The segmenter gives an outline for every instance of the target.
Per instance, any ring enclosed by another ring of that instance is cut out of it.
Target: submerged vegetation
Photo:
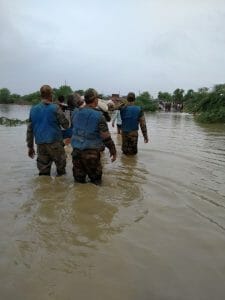
[[[136,99],[136,104],[142,106],[144,110],[153,112],[159,109],[159,103],[163,104],[168,103],[175,107],[179,104],[183,111],[193,114],[197,121],[208,123],[221,123],[225,122],[225,84],[219,84],[210,89],[206,87],[198,89],[197,92],[191,89],[185,92],[183,89],[176,89],[173,93],[163,92],[160,91],[157,98],[155,99],[146,91],[138,95]],[[39,91],[33,92],[33,93],[21,96],[17,94],[13,94],[6,88],[2,88],[0,91],[0,103],[9,104],[25,104],[32,105],[38,103],[40,100],[40,95]],[[66,85],[64,85],[58,88],[54,88],[54,97],[56,100],[60,94],[66,97],[74,92],[76,92],[83,96],[84,90],[79,90],[73,91],[71,87]],[[107,100],[111,97],[109,96],[102,95],[102,98]],[[8,121],[1,118],[1,123]]]
[[[26,124],[28,121],[29,120],[24,120],[24,121],[17,119],[11,119],[4,117],[0,117],[0,125],[10,126],[14,126]]]

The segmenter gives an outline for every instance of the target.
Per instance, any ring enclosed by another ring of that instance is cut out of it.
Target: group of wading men
[[[65,142],[69,138],[72,148],[73,175],[75,181],[82,183],[89,181],[97,185],[101,183],[102,177],[101,153],[107,147],[109,150],[111,162],[115,162],[117,155],[117,151],[113,140],[109,131],[107,121],[111,118],[107,118],[108,110],[116,111],[119,116],[117,125],[118,133],[121,131],[122,141],[122,152],[126,155],[133,155],[137,154],[138,133],[139,124],[143,135],[145,143],[148,143],[148,137],[146,124],[144,114],[140,106],[135,105],[135,94],[131,92],[127,96],[126,101],[110,101],[106,108],[100,105],[97,92],[93,89],[86,90],[84,96],[84,101],[77,95],[72,95],[68,99],[68,105],[63,106],[63,103],[53,103],[53,89],[48,85],[43,85],[40,89],[41,100],[39,104],[33,106],[30,111],[29,121],[27,129],[27,138],[28,156],[34,158],[35,154],[34,141],[37,146],[37,167],[39,171],[39,175],[45,175],[50,176],[52,163],[54,162],[56,166],[57,176],[63,176],[66,172],[66,161]],[[66,117],[66,112],[69,112],[70,117]],[[112,124],[114,126],[115,118]]]

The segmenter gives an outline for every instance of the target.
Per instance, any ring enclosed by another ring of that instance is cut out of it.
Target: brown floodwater
[[[0,238],[0,299],[7,300],[71,300],[77,299],[108,300],[168,300],[196,299],[201,300],[224,299],[225,293],[225,125],[203,125],[196,123],[191,115],[183,113],[158,113],[146,116],[151,142],[144,145],[141,133],[139,137],[139,154],[135,157],[127,157],[121,154],[121,140],[115,129],[109,126],[118,150],[118,159],[115,163],[110,163],[108,149],[103,155],[104,173],[102,186],[96,186],[90,183],[85,185],[73,182],[70,148],[66,149],[68,155],[67,176],[57,178],[53,167],[52,177],[38,177],[36,162],[28,158],[25,142],[26,126],[8,127],[0,125]],[[0,105],[0,116],[5,116],[10,118],[27,119],[29,107],[23,106],[8,106]]]

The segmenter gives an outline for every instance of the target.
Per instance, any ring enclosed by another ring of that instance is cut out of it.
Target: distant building
[[[115,93],[113,95],[112,93],[112,98],[119,98],[120,95]]]

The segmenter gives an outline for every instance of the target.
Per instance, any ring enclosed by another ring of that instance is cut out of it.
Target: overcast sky
[[[177,88],[182,88],[186,90],[190,88],[197,89],[205,86],[209,87],[219,83],[225,83],[225,0],[66,0],[62,1],[54,0],[0,0],[0,88],[5,87],[9,88],[12,93],[27,94],[38,90],[42,84],[49,84],[56,88],[64,84],[70,85],[73,90],[94,87],[99,92],[106,94],[116,93],[125,94],[130,91],[140,92],[147,91],[154,95],[161,91],[171,92]]]

